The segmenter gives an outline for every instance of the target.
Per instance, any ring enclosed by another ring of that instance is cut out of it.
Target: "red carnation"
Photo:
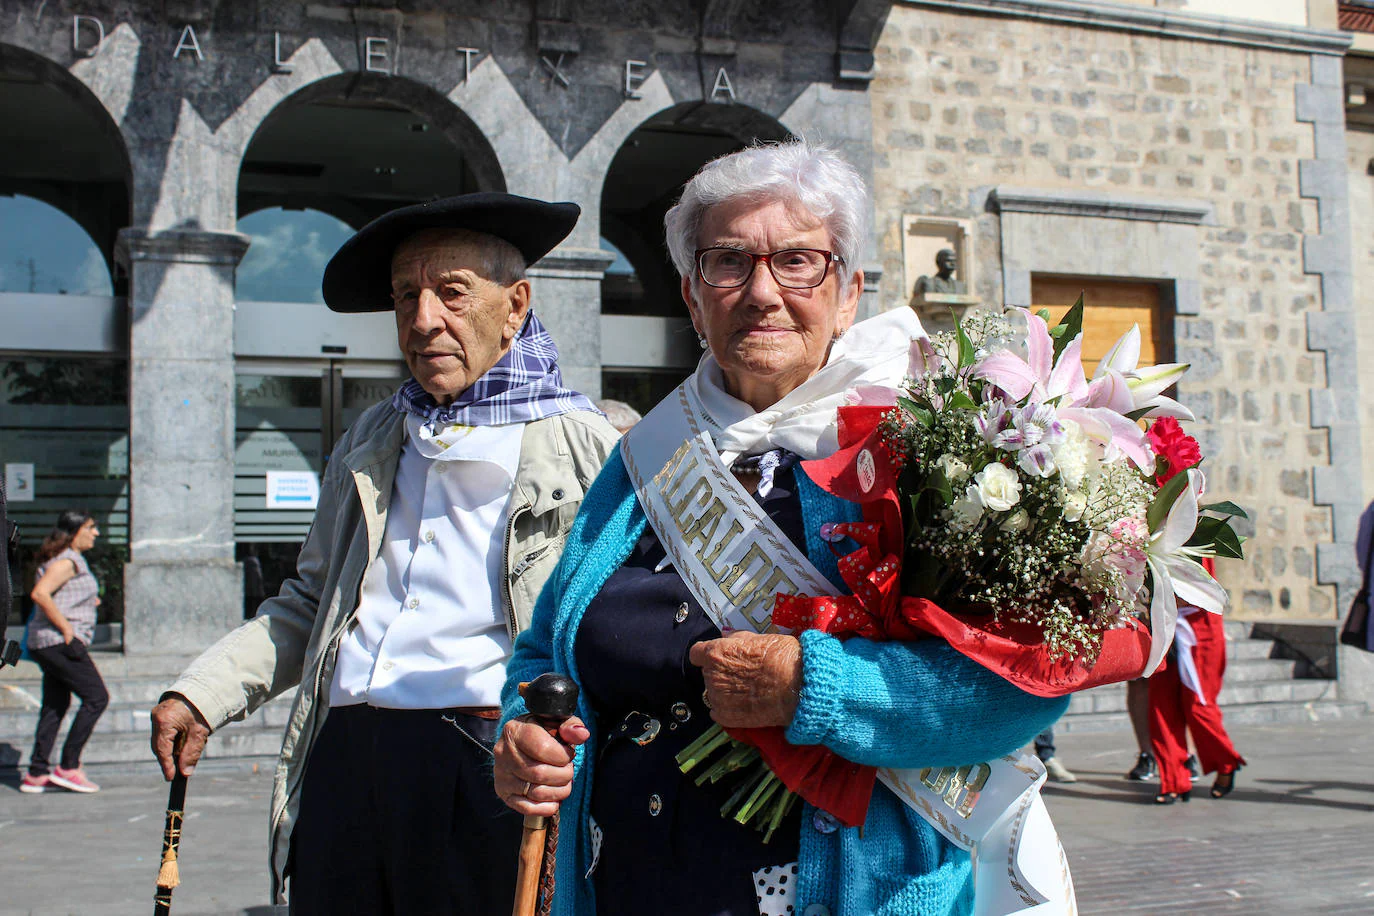
[[[1157,475],[1157,484],[1161,486],[1177,474],[1197,464],[1201,459],[1201,451],[1196,440],[1184,432],[1176,418],[1166,416],[1158,419],[1147,429],[1146,434],[1157,456],[1164,461],[1164,465]]]

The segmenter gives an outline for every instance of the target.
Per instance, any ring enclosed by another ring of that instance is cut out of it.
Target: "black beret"
[[[537,261],[567,237],[580,217],[580,207],[572,202],[551,203],[499,192],[476,192],[396,209],[370,222],[342,245],[325,268],[322,283],[323,298],[331,310],[348,313],[392,310],[391,294],[391,260],[397,247],[410,236],[425,229],[463,229],[492,235],[511,243],[521,252],[527,267]]]

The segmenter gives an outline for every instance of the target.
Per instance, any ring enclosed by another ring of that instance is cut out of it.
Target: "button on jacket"
[[[387,401],[366,411],[340,441],[325,472],[314,522],[298,560],[297,575],[285,582],[279,595],[263,603],[256,616],[217,642],[196,660],[168,691],[182,695],[200,711],[212,729],[243,718],[274,697],[301,683],[287,725],[273,791],[271,856],[273,898],[284,903],[282,877],[306,759],[328,711],[328,692],[334,669],[339,639],[356,614],[362,581],[381,550],[397,466],[405,436],[404,416]],[[527,626],[539,591],[553,570],[585,492],[616,443],[617,433],[600,415],[578,410],[526,424],[504,541],[503,613],[510,638]]]

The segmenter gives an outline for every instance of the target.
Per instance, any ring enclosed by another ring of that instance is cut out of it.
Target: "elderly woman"
[[[706,352],[695,374],[629,433],[589,491],[560,563],[536,605],[532,627],[517,640],[503,697],[505,722],[496,750],[495,788],[510,807],[526,815],[562,812],[554,912],[566,914],[947,914],[972,912],[971,860],[885,787],[875,789],[863,827],[848,828],[813,806],[796,804],[771,839],[720,814],[734,784],[698,785],[677,767],[674,756],[710,726],[782,726],[793,745],[823,745],[849,761],[878,766],[915,767],[972,764],[1011,753],[1057,719],[1068,701],[1033,698],[934,639],[915,643],[841,641],[820,632],[762,633],[780,577],[801,583],[809,569],[839,584],[835,556],[818,535],[823,523],[858,520],[859,508],[820,491],[797,462],[834,453],[835,409],[851,386],[899,381],[919,325],[905,308],[854,326],[864,276],[857,266],[867,212],[866,190],[854,169],[831,152],[794,142],[749,149],[711,162],[692,179],[666,219],[668,242],[692,321]],[[692,440],[711,444],[711,458],[732,471],[747,508],[786,537],[735,531],[697,501],[702,478],[680,485]],[[572,677],[581,688],[579,712],[553,737],[528,720],[515,686],[550,670]],[[701,602],[723,594],[737,599],[744,615]],[[748,621],[725,636],[718,621]],[[803,557],[784,569],[784,553]]]

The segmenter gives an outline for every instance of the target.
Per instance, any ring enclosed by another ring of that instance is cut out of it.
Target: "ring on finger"
[[[711,709],[712,707],[708,694],[709,688],[703,690],[702,695],[702,701],[706,708]]]
[[[521,794],[525,797],[529,798],[532,787],[532,781],[526,781]]]

